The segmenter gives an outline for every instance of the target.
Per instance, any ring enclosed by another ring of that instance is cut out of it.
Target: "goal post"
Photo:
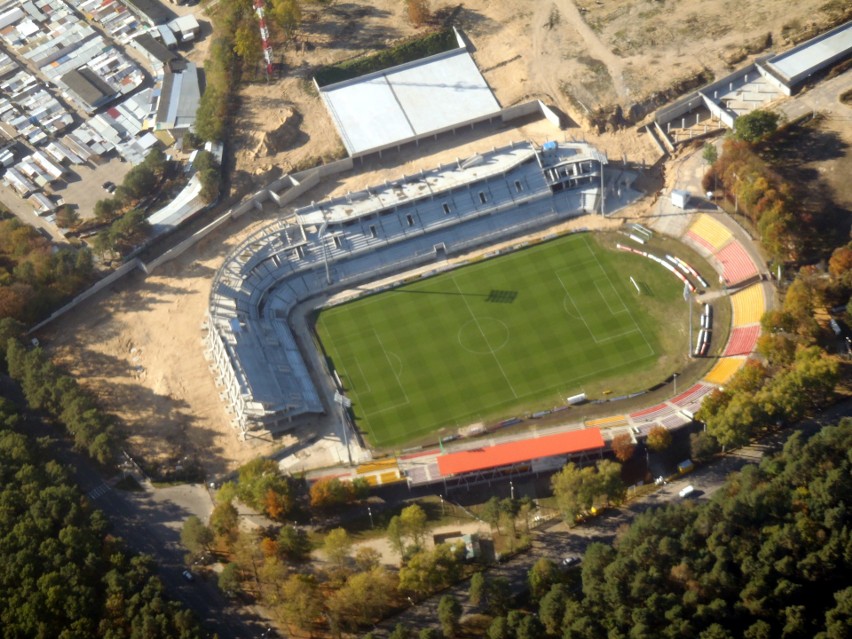
[[[630,276],[630,280],[637,292],[637,294],[641,295],[641,290],[639,286],[635,280],[633,276]]]

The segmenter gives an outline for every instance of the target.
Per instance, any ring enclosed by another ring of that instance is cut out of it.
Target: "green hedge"
[[[392,47],[367,56],[359,57],[319,69],[315,75],[316,82],[322,87],[385,69],[457,48],[458,44],[454,31],[450,28],[437,31],[421,37],[404,41]]]

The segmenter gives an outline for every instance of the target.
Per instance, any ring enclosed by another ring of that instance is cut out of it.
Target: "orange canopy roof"
[[[512,442],[446,454],[438,457],[437,461],[441,475],[446,476],[505,466],[544,457],[555,456],[603,448],[605,443],[599,429],[585,429]]]

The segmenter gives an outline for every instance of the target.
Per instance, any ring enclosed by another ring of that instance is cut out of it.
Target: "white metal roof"
[[[464,48],[451,51],[322,88],[321,93],[349,153],[356,155],[401,143],[418,136],[445,129],[498,112],[500,107],[472,58]]]
[[[768,63],[789,80],[795,80],[812,70],[821,68],[824,62],[835,58],[852,49],[852,21],[842,27],[822,36],[818,36],[808,43],[781,54],[771,59]]]

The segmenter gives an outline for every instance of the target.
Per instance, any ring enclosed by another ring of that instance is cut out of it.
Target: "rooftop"
[[[358,155],[396,145],[422,135],[449,129],[500,111],[500,106],[467,50],[461,48],[321,88],[321,95],[334,120],[349,155]]]
[[[832,30],[769,60],[768,64],[786,78],[788,82],[796,82],[803,74],[807,75],[812,69],[817,70],[829,61],[837,59],[852,50],[852,21]]]
[[[437,459],[439,469],[442,476],[447,476],[512,465],[544,457],[551,457],[601,449],[605,445],[600,429],[586,429],[555,434],[533,439],[528,439],[441,455]]]

